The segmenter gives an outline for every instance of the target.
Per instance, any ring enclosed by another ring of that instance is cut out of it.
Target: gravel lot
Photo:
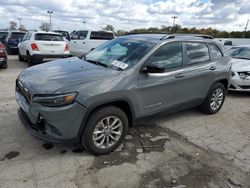
[[[171,187],[182,188],[186,187],[201,188],[217,188],[250,187],[250,94],[234,93],[229,92],[223,108],[218,114],[210,116],[201,113],[194,109],[148,120],[129,130],[129,135],[121,147],[110,155],[95,157],[81,150],[76,146],[68,146],[47,144],[30,136],[20,123],[16,112],[17,108],[14,91],[16,77],[23,69],[27,68],[27,64],[17,60],[17,56],[9,56],[9,69],[0,71],[0,163],[0,188],[10,187],[8,188],[22,187],[26,188],[35,187],[47,188],[54,187],[66,188],[81,187],[85,188],[92,187],[114,188],[141,187],[155,188],[160,187]]]

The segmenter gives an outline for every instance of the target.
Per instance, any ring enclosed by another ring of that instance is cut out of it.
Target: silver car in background
[[[250,91],[250,45],[243,45],[239,46],[235,46],[228,50],[229,53],[232,58],[232,71],[231,84],[229,89],[231,90],[244,91]]]

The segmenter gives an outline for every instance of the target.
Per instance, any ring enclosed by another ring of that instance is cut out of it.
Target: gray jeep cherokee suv
[[[153,34],[142,34],[140,35],[129,35],[117,38],[100,46],[81,58],[76,57],[54,61],[29,68],[23,71],[16,80],[16,100],[20,106],[19,117],[29,132],[34,136],[49,142],[78,142],[89,152],[97,155],[110,153],[120,145],[126,134],[129,125],[134,125],[137,119],[155,114],[164,111],[185,109],[199,105],[204,113],[213,114],[219,111],[223,104],[229,81],[231,65],[231,59],[226,54],[223,48],[207,35],[175,35]]]

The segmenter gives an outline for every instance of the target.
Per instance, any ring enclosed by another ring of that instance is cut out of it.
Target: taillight
[[[69,51],[69,47],[67,43],[65,46],[64,52],[65,51]]]
[[[34,43],[31,43],[31,47],[33,51],[39,51],[39,50],[38,46]]]
[[[4,45],[0,43],[0,49],[4,49],[6,47]]]

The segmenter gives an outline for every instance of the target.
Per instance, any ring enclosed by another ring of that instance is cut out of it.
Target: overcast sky
[[[234,30],[244,30],[248,18],[250,18],[250,0],[1,0],[0,7],[0,21],[1,27],[9,27],[9,21],[14,21],[18,23],[18,17],[22,18],[22,22],[27,29],[38,29],[41,22],[49,22],[49,17],[47,13],[47,9],[53,11],[52,18],[53,29],[65,29],[70,31],[84,28],[82,21],[86,21],[86,28],[93,29],[100,29],[108,24],[112,24],[115,28],[115,30],[119,29],[130,30],[135,28],[156,27],[161,27],[161,25],[172,25],[173,21],[171,17],[174,16],[178,16],[176,23],[181,25],[184,27],[192,27],[203,28],[212,27],[221,30],[231,31]]]

